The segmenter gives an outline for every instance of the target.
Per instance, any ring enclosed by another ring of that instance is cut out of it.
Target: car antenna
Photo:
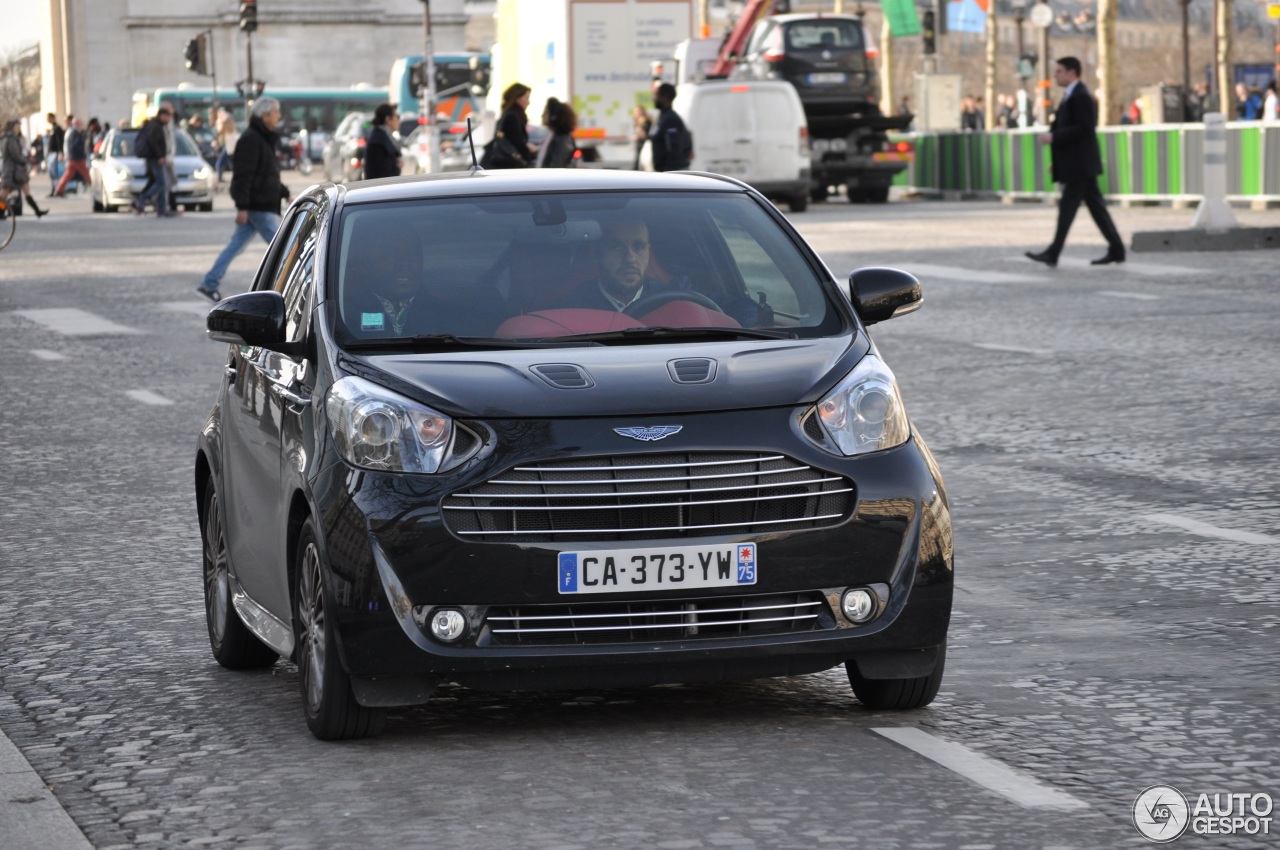
[[[479,164],[476,155],[470,115],[468,115],[466,120],[467,126],[467,138],[469,143],[471,155],[473,160],[471,171],[473,173],[484,170]]]

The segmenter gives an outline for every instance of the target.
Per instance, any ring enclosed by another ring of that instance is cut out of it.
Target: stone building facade
[[[112,122],[129,115],[134,90],[189,83],[206,87],[210,80],[186,69],[182,51],[189,40],[203,30],[212,30],[213,60],[220,87],[247,78],[247,36],[238,29],[239,0],[35,0],[41,18],[41,110],[63,114],[98,115]],[[393,59],[424,52],[423,3],[419,0],[259,0],[259,29],[252,36],[253,77],[278,86],[386,86]],[[436,53],[487,49],[492,37],[492,4],[461,0],[431,0],[432,40]]]

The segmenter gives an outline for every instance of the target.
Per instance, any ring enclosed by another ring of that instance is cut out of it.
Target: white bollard
[[[1222,113],[1208,113],[1204,117],[1204,194],[1190,228],[1214,232],[1222,232],[1238,227],[1234,213],[1227,201],[1227,153],[1225,119]]]

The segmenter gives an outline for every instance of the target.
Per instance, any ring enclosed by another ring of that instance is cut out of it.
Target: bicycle
[[[16,231],[16,209],[21,197],[17,191],[0,192],[0,249],[4,248],[11,242]]]

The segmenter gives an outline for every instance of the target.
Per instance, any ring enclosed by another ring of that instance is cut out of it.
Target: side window
[[[254,285],[254,290],[261,291],[272,289],[280,291],[282,284],[277,283],[280,278],[289,255],[288,249],[305,214],[305,210],[298,210],[283,220],[280,228],[272,244],[270,256],[261,269]]]
[[[784,315],[799,316],[804,312],[794,287],[766,249],[743,223],[713,213],[713,218],[740,274],[748,296],[755,300],[762,294],[775,310]]]
[[[320,218],[314,207],[308,207],[300,217],[296,231],[292,234],[290,243],[286,245],[286,262],[283,269],[279,288],[285,301],[286,337],[289,341],[298,341],[305,336],[308,298],[314,278],[316,248],[320,230]]]

